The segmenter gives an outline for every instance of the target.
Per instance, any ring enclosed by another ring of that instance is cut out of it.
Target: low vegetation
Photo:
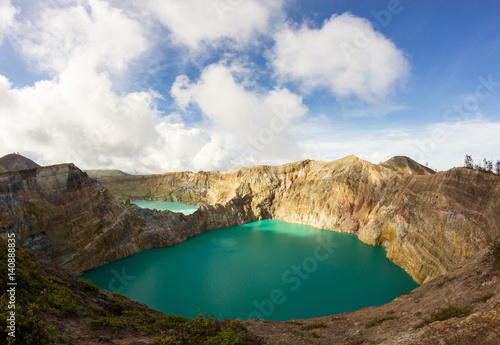
[[[300,325],[298,326],[304,325],[304,322],[289,320],[290,321],[285,321],[285,323],[289,324]]]
[[[215,345],[251,345],[264,344],[261,340],[254,336],[241,322],[233,320],[219,320],[201,313],[200,315],[192,320],[186,321],[180,324],[176,328],[169,331],[168,334],[154,343],[156,345],[194,345],[198,344]]]
[[[219,345],[252,345],[262,344],[261,340],[252,334],[242,322],[230,320],[218,320],[202,315],[192,320],[181,316],[169,315],[153,310],[118,293],[112,293],[99,289],[90,280],[80,279],[76,280],[67,274],[58,272],[40,264],[29,251],[16,247],[16,333],[15,343],[39,345],[52,344],[78,344],[79,340],[63,332],[59,327],[66,322],[82,327],[86,324],[95,332],[95,336],[121,336],[162,335],[157,344],[185,345],[196,344]],[[7,287],[7,240],[0,240],[0,284]],[[9,311],[8,306],[9,296],[5,290],[0,297],[0,319],[7,320]],[[13,343],[13,338],[7,336],[9,329],[2,327],[0,331],[0,339],[6,339]]]
[[[462,308],[452,305],[449,306],[430,313],[428,318],[423,321],[423,322],[416,327],[419,328],[432,323],[436,321],[442,321],[450,319],[454,317],[464,317],[470,315],[471,311],[472,311],[471,307],[467,306]]]
[[[62,281],[60,277],[47,274],[33,258],[31,253],[16,246],[16,256],[15,279],[16,284],[15,317],[15,327],[16,343],[36,344],[47,344],[51,343],[64,344],[73,344],[75,340],[55,328],[55,319],[63,317],[67,318],[75,316],[78,310],[78,303],[72,291],[60,283]],[[0,240],[0,284],[5,287],[7,283],[7,244],[7,240]],[[10,311],[8,307],[9,297],[6,288],[0,298],[0,319],[7,320]],[[14,340],[6,334],[11,330],[1,327],[0,332],[2,339]]]
[[[98,291],[98,287],[94,285],[91,281],[87,279],[80,278],[76,280],[78,284],[82,289],[92,291]]]
[[[486,294],[473,300],[474,303],[484,303],[486,302],[496,294],[493,293],[490,293]]]
[[[493,270],[500,270],[500,240],[496,240],[492,245],[487,255],[487,260],[491,262]]]
[[[369,321],[365,326],[365,328],[370,328],[380,324],[386,321],[391,320],[395,320],[399,318],[397,315],[392,315],[391,313],[388,315],[386,315],[374,318]]]

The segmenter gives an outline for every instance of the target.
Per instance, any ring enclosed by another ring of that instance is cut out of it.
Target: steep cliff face
[[[34,252],[40,260],[54,264],[76,274],[125,257],[147,248],[170,246],[176,244],[205,231],[249,222],[257,219],[245,199],[234,199],[224,205],[202,206],[193,215],[187,216],[167,211],[161,212],[141,209],[134,205],[125,205],[111,196],[105,187],[91,179],[71,163],[54,166],[0,174],[0,236],[5,237],[8,232],[14,232],[19,245]]]
[[[97,236],[113,223],[122,211],[102,185],[92,181],[88,177],[72,164],[65,164],[46,168],[40,168],[8,173],[0,175],[0,232],[3,236],[7,231],[16,233],[17,243],[26,248],[33,250],[41,260],[54,263],[60,266],[71,268],[78,265],[78,259],[91,239]]]
[[[230,170],[223,172],[179,173],[145,176],[110,177],[98,180],[108,187],[111,193],[123,199],[147,199],[193,203],[224,204],[235,198],[247,200],[256,219],[276,218],[287,221],[312,225],[320,228],[357,234],[362,241],[374,245],[381,245],[386,248],[388,258],[405,269],[417,282],[421,283],[447,272],[472,254],[484,248],[500,234],[500,176],[457,167],[445,172],[423,174],[424,168],[414,161],[406,160],[406,167],[412,174],[402,172],[393,166],[371,164],[354,156],[350,156],[343,159],[331,162],[303,161],[276,167],[262,166]]]
[[[71,164],[0,174],[0,235],[14,230],[21,245],[34,251],[40,259],[54,263],[76,274],[148,248],[170,246],[208,230],[272,218],[312,225],[320,228],[356,234],[362,242],[385,247],[388,258],[405,269],[417,282],[422,283],[449,271],[473,254],[486,247],[500,232],[500,176],[462,168],[426,175],[400,173],[389,167],[373,164],[350,156],[333,162],[302,161],[275,167],[261,166],[217,172],[186,172],[147,176],[118,176],[99,179],[108,190]],[[183,202],[201,205],[197,212],[188,216],[167,211],[149,211],[123,202],[128,199],[145,199]]]

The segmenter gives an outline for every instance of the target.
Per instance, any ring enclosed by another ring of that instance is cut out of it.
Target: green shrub
[[[16,319],[16,343],[37,345],[42,344],[73,344],[73,339],[64,334],[60,333],[50,321],[55,316],[65,316],[74,315],[79,307],[71,291],[63,286],[62,279],[52,274],[49,276],[41,267],[38,261],[34,259],[32,254],[20,247],[16,246]],[[7,316],[8,295],[4,292],[0,297],[0,319],[5,320]],[[0,263],[7,263],[7,240],[0,239]],[[7,286],[7,265],[0,264],[0,285]],[[7,339],[6,328],[0,327],[0,339]]]
[[[115,297],[117,297],[121,299],[127,299],[129,298],[124,295],[116,292],[112,292],[111,294]]]
[[[57,316],[70,316],[75,314],[77,310],[78,306],[77,301],[70,290],[62,285],[58,285],[54,284],[44,291],[46,291],[45,295],[45,299],[49,307],[48,311]]]
[[[489,293],[473,300],[474,303],[484,303],[494,296],[496,295],[493,293]]]
[[[92,304],[86,307],[86,308],[89,312],[91,316],[99,315],[103,316],[107,316],[109,315],[108,311],[96,304]]]
[[[93,284],[89,279],[78,278],[77,281],[78,284],[82,289],[92,291],[98,291],[98,287]]]
[[[199,316],[190,321],[187,321],[179,325],[179,327],[171,331],[168,337],[160,339],[154,345],[189,345],[193,344],[222,345],[239,345],[262,344],[262,342],[250,332],[241,322],[232,320],[218,320],[200,313]]]
[[[457,307],[453,305],[448,306],[450,307],[443,308],[435,312],[431,312],[428,318],[424,320],[421,324],[417,325],[417,328],[420,328],[428,324],[430,324],[436,321],[442,321],[447,320],[454,317],[464,317],[470,315],[471,311],[471,307],[468,306],[463,308]]]

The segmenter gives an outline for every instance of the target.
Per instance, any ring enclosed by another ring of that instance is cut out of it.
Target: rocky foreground
[[[171,246],[208,230],[245,223],[256,220],[273,218],[312,225],[320,228],[356,234],[364,242],[385,247],[389,259],[405,269],[422,286],[386,305],[335,316],[289,323],[250,320],[249,327],[269,344],[362,344],[379,343],[392,344],[477,343],[496,344],[500,338],[499,333],[498,267],[487,252],[500,233],[500,176],[463,168],[436,173],[405,157],[397,157],[379,166],[350,156],[333,162],[303,161],[276,167],[262,166],[229,170],[224,172],[174,173],[146,176],[110,176],[93,180],[72,164],[33,168],[0,174],[0,237],[15,232],[17,244],[32,251],[38,260],[75,275],[87,270],[127,256],[147,248]],[[142,210],[126,201],[134,199],[172,201],[200,204],[198,211],[188,216],[167,211]],[[113,342],[125,345],[124,335],[117,334]]]

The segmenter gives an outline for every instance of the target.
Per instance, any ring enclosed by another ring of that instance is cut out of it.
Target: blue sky
[[[83,168],[116,168],[135,173],[152,173],[186,170],[219,170],[258,164],[279,164],[302,159],[334,160],[352,154],[375,163],[397,155],[406,155],[440,170],[462,165],[466,152],[476,159],[500,159],[500,23],[500,4],[496,1],[318,1],[200,0],[180,1],[54,0],[43,2],[31,0],[0,0],[0,155],[19,152],[45,165],[71,161]]]

